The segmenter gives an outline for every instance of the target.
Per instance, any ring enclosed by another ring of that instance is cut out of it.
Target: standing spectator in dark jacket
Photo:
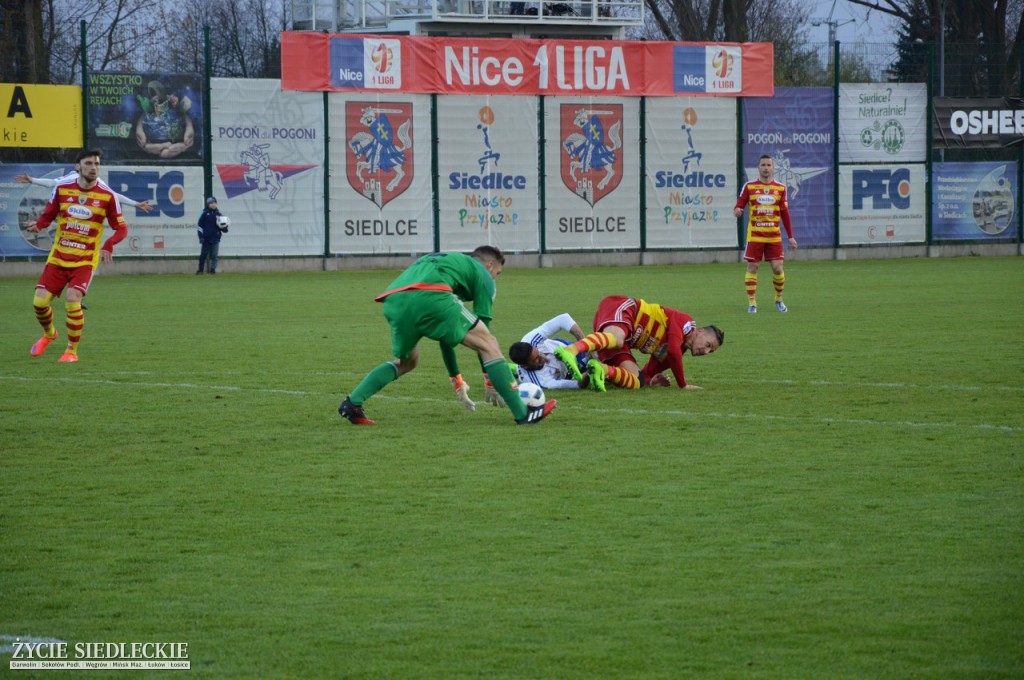
[[[229,221],[227,217],[221,214],[218,208],[216,199],[211,196],[206,200],[206,208],[199,217],[197,224],[197,232],[201,248],[201,252],[199,258],[197,274],[202,274],[207,260],[209,258],[209,273],[215,275],[218,261],[219,245],[223,233],[227,233]]]

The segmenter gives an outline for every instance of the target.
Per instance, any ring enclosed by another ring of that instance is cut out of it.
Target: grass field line
[[[753,419],[769,421],[787,421],[807,423],[880,426],[885,427],[901,427],[964,428],[1008,432],[1024,432],[1024,426],[1005,426],[982,423],[888,421],[858,418],[844,418],[801,416],[790,416],[773,414],[705,412],[669,409],[606,408],[598,407],[589,410],[599,413],[630,415],[679,416],[700,418]],[[197,389],[320,397],[331,393],[303,390],[290,390],[258,387],[252,388],[228,385],[209,385],[191,382],[180,383],[164,382],[137,382],[97,379],[9,376],[0,375],[0,380],[32,382],[50,382],[55,381],[68,383],[97,384],[147,388]],[[454,403],[453,399],[443,399],[381,395],[375,395],[374,400],[388,400],[423,403]]]
[[[955,385],[923,385],[911,383],[887,382],[858,382],[854,383],[839,381],[815,380],[803,381],[788,379],[758,379],[736,378],[720,378],[715,378],[715,382],[737,382],[763,384],[775,384],[800,386],[804,385],[834,387],[838,387],[908,389],[944,390],[957,391],[974,391],[978,392],[991,391],[1024,392],[1024,386],[1004,386],[1000,385],[990,386]]]
[[[1024,393],[1024,386],[996,385],[927,385],[897,382],[854,382],[819,380],[761,379],[716,377],[713,382],[735,383],[801,386],[812,386],[857,388],[913,389],[982,392],[988,391]],[[77,375],[162,375],[155,371],[106,371],[98,372],[76,371]],[[317,371],[305,375],[348,377],[361,377],[366,374],[353,371]],[[268,372],[275,375],[285,377],[297,374],[293,371]]]

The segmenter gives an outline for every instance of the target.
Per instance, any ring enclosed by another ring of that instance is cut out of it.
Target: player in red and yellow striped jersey
[[[735,216],[740,217],[745,207],[750,204],[744,259],[746,263],[745,286],[748,297],[748,313],[757,313],[756,296],[757,276],[760,260],[771,262],[776,307],[779,312],[789,311],[781,298],[785,284],[784,261],[780,223],[785,227],[790,247],[797,250],[797,242],[793,235],[785,185],[773,179],[774,168],[772,157],[762,154],[758,165],[759,179],[745,183],[734,209]]]
[[[46,265],[37,285],[33,301],[36,317],[43,329],[43,336],[31,347],[31,356],[40,356],[58,334],[53,322],[52,300],[66,289],[65,305],[67,316],[68,345],[59,362],[78,362],[78,345],[84,325],[84,313],[81,301],[88,291],[93,273],[101,260],[105,263],[111,263],[113,246],[125,238],[127,230],[116,195],[99,178],[101,151],[93,149],[80,151],[76,159],[77,178],[57,185],[43,213],[30,230],[39,231],[46,229],[56,218],[58,226]],[[105,220],[115,231],[101,247]]]
[[[701,356],[715,352],[724,340],[724,333],[714,325],[698,327],[690,315],[671,308],[624,296],[608,296],[599,305],[593,321],[595,332],[572,344],[553,350],[578,381],[583,377],[576,365],[575,356],[581,352],[597,352],[597,358],[588,362],[592,385],[603,392],[605,380],[625,389],[637,389],[645,385],[662,386],[669,384],[663,371],[670,368],[679,388],[701,389],[686,382],[683,367],[683,355],[688,349],[693,356]],[[651,357],[641,372],[632,353],[634,349]]]

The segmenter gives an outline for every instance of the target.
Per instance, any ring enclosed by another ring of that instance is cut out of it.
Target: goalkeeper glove
[[[497,407],[505,407],[506,405],[504,400],[493,386],[487,374],[484,374],[485,392],[485,401],[490,404]]]
[[[460,374],[449,379],[457,397],[467,410],[472,411],[476,411],[476,404],[468,396],[469,386]]]

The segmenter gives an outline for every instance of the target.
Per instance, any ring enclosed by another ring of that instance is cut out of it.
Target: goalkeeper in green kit
[[[366,401],[389,384],[415,368],[419,361],[419,341],[424,337],[437,341],[456,396],[469,411],[476,411],[475,403],[468,398],[469,387],[458,369],[455,347],[460,343],[477,352],[484,372],[486,401],[497,406],[508,405],[517,424],[534,424],[549,415],[556,405],[556,400],[549,400],[543,406],[527,407],[517,393],[516,382],[502,353],[498,341],[488,330],[496,290],[495,281],[503,269],[505,258],[499,249],[491,246],[480,246],[469,255],[453,252],[428,254],[420,258],[394,280],[375,300],[383,303],[383,312],[391,328],[392,352],[396,359],[374,367],[339,406],[339,414],[355,425],[375,425],[362,409]],[[465,306],[472,301],[472,312]]]

